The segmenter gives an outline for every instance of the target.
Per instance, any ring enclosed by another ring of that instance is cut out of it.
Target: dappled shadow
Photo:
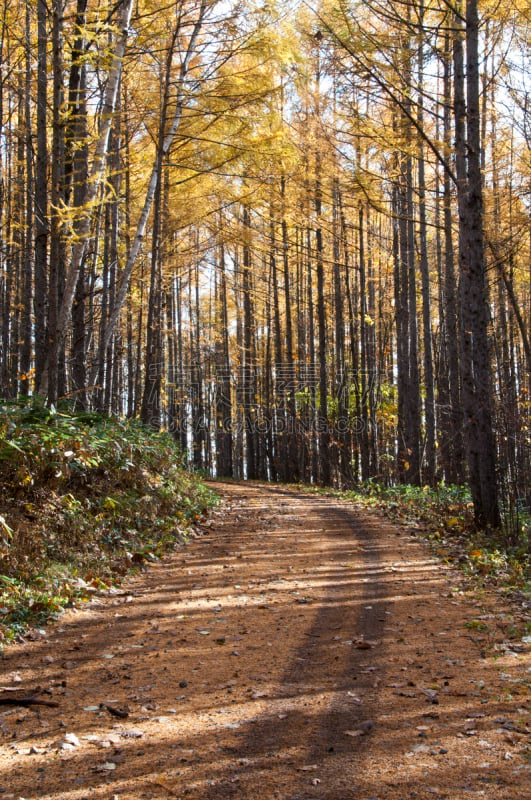
[[[340,503],[276,488],[244,488],[240,496],[246,505],[225,518],[220,514],[206,536],[129,584],[121,596],[95,599],[91,606],[25,651],[13,651],[2,663],[6,684],[16,669],[24,684],[52,685],[61,708],[41,712],[44,729],[32,711],[3,715],[0,787],[18,797],[54,800],[165,798],[262,798],[346,800],[374,797],[431,797],[438,783],[454,786],[451,800],[484,790],[483,775],[441,751],[455,748],[455,727],[484,709],[481,695],[462,698],[464,680],[450,658],[462,632],[454,630],[444,608],[432,607],[446,579],[440,567],[406,537],[398,538]],[[62,738],[67,730],[77,733],[82,745],[69,752],[40,748]],[[117,720],[96,708],[102,701],[132,708],[131,719]],[[515,800],[514,786],[505,787],[497,780],[489,797]],[[433,706],[428,690],[435,682],[443,688]],[[426,632],[416,636],[426,614],[432,614]],[[431,731],[441,716],[446,727]],[[136,730],[143,734],[138,740],[127,735]],[[429,749],[413,752],[419,742]]]

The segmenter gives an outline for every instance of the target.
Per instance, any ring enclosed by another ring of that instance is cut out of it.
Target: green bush
[[[191,525],[198,521],[215,502],[215,494],[185,468],[181,453],[171,436],[145,428],[137,422],[106,418],[95,414],[75,413],[13,403],[0,406],[0,488],[4,499],[0,508],[0,634],[5,636],[56,611],[79,594],[78,587],[88,580],[99,586],[119,579],[127,570],[147,556],[154,558],[186,539]]]

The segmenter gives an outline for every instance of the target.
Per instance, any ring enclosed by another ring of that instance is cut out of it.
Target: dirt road
[[[489,597],[464,592],[458,575],[436,559],[409,532],[338,501],[270,486],[219,484],[226,501],[195,541],[166,561],[151,565],[114,594],[96,597],[81,610],[68,612],[44,635],[26,645],[8,649],[0,662],[3,687],[44,687],[52,692],[41,696],[60,704],[55,708],[0,710],[0,797],[57,800],[137,800],[141,798],[324,800],[359,800],[421,798],[512,800],[531,796],[529,689],[531,670],[528,645],[507,640],[512,609],[493,605]]]

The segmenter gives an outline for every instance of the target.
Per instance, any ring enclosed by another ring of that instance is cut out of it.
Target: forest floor
[[[438,560],[417,535],[348,503],[277,486],[216,484],[225,500],[190,544],[107,593],[97,594],[80,609],[70,609],[45,632],[37,630],[25,645],[9,645],[0,659],[2,696],[14,688],[58,706],[3,706],[0,710],[0,798],[63,800],[135,800],[149,798],[273,800],[359,800],[426,798],[514,800],[531,796],[530,644],[510,638],[510,628],[524,611],[488,592],[474,590],[459,572]]]

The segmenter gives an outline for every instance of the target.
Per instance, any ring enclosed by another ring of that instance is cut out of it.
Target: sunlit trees
[[[6,0],[2,4],[0,126],[0,383],[4,398],[40,394],[47,402],[139,417],[148,425],[171,429],[193,466],[228,476],[350,485],[362,481],[428,483],[469,481],[478,524],[499,524],[498,500],[525,501],[530,483],[531,320],[529,174],[528,7],[418,0],[410,2],[322,2],[313,9],[274,3],[176,0],[161,8],[151,1],[108,3],[68,0],[32,4]]]

